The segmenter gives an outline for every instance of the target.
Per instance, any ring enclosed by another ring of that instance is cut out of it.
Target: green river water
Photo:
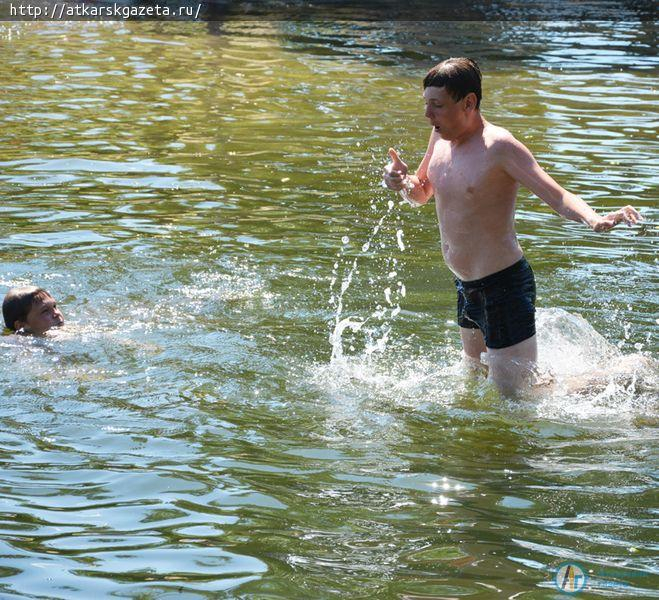
[[[564,598],[553,584],[556,568],[569,561],[589,574],[583,597],[659,597],[657,550],[657,237],[656,32],[654,23],[303,23],[230,21],[223,23],[7,23],[0,25],[0,293],[20,283],[44,286],[59,300],[67,326],[40,339],[6,335],[0,338],[0,598]],[[428,68],[451,54],[477,58],[484,73],[483,115],[520,138],[559,182],[603,211],[631,203],[641,210],[646,224],[599,235],[558,217],[529,193],[520,193],[516,230],[537,277],[540,366],[554,381],[523,401],[502,399],[483,381],[462,374],[452,276],[442,261],[434,207],[413,210],[379,184],[389,145],[415,166],[429,138],[419,83]]]

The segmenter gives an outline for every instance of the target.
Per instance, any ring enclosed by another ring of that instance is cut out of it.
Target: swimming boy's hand
[[[404,183],[408,173],[408,167],[399,157],[396,151],[391,147],[388,152],[392,162],[387,165],[384,170],[384,184],[390,189],[397,191],[405,188],[405,183]]]
[[[610,213],[599,218],[592,226],[593,230],[597,232],[602,232],[610,230],[618,224],[624,222],[629,226],[637,223],[638,221],[643,219],[639,212],[632,206],[628,205],[616,211]]]

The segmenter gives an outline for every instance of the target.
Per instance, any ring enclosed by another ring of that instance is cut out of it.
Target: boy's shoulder
[[[513,134],[506,128],[487,122],[483,131],[483,135],[486,141],[493,145],[503,145],[517,142],[517,141]]]
[[[496,155],[498,159],[504,159],[507,157],[513,156],[525,151],[525,147],[523,143],[518,140],[510,131],[505,128],[488,123],[483,133],[485,144],[489,154]]]

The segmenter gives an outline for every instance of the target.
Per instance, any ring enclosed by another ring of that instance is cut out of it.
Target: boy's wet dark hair
[[[7,293],[3,301],[2,309],[5,326],[10,330],[15,331],[15,325],[16,321],[25,321],[33,305],[37,302],[48,300],[51,296],[47,291],[41,288],[31,286],[22,288],[13,288]]]
[[[476,108],[479,108],[482,96],[481,82],[482,78],[481,72],[476,62],[468,58],[450,58],[441,62],[431,69],[426,75],[423,81],[424,90],[428,87],[444,87],[449,95],[457,102],[473,92],[477,98],[477,103]]]

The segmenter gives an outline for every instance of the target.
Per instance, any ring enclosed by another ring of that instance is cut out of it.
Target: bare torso
[[[468,139],[458,145],[437,137],[427,169],[427,176],[434,190],[444,259],[453,273],[462,280],[472,280],[481,278],[510,266],[519,260],[523,254],[515,233],[514,224],[515,203],[519,184],[505,172],[497,159],[496,142],[506,131],[484,121],[484,127],[476,132]]]

